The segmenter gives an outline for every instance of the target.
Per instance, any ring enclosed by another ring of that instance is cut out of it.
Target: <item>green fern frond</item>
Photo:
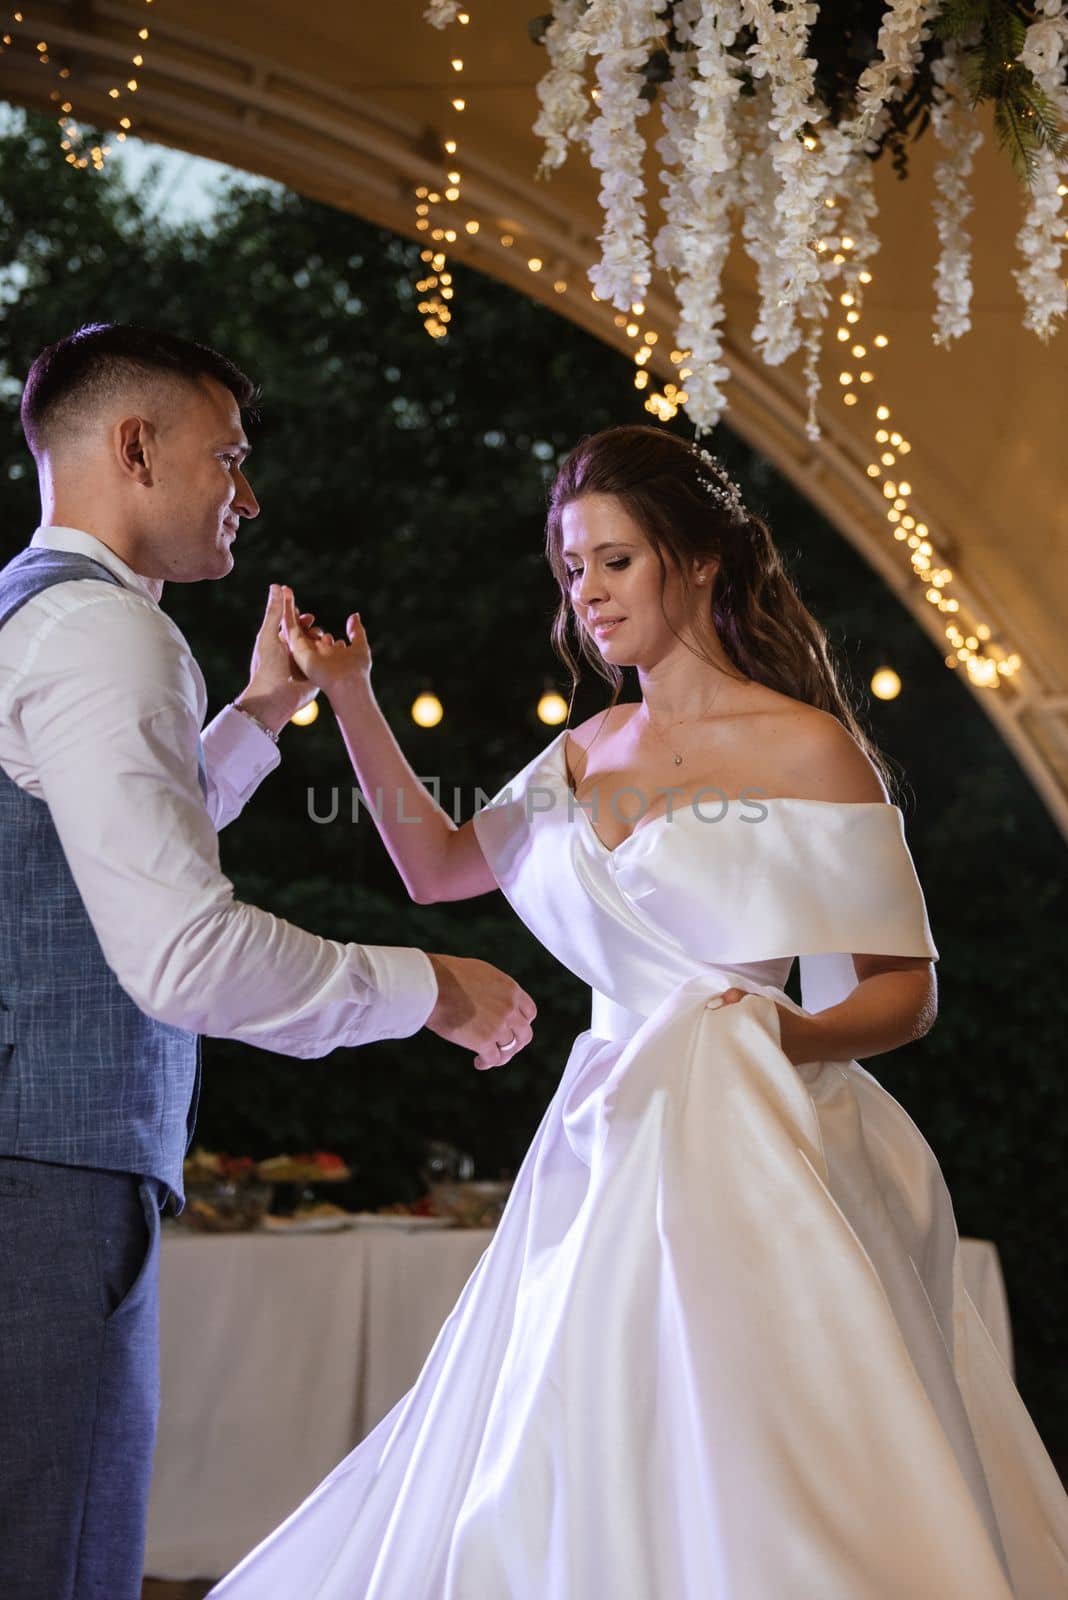
[[[1033,140],[1029,139],[1030,130],[1023,121],[1013,100],[1007,98],[996,105],[994,118],[997,137],[1002,148],[1007,152],[1018,177],[1030,184],[1034,170],[1034,153]]]

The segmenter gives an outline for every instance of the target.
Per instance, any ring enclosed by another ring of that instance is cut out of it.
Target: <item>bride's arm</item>
[[[411,898],[418,903],[459,900],[487,893],[497,887],[470,821],[459,827],[435,801],[413,772],[376,701],[370,681],[371,655],[358,615],[348,617],[348,645],[326,633],[313,638],[301,627],[291,590],[284,591],[283,632],[294,661],[307,678],[324,692],[336,715],[352,765],[379,832]]]
[[[894,957],[854,953],[853,962],[859,983],[844,1001],[806,1018],[794,1017],[793,1024],[799,1024],[800,1039],[791,1042],[801,1059],[794,1062],[861,1060],[896,1049],[920,1039],[933,1027],[937,1014],[937,986],[933,962],[924,957]],[[784,1039],[786,1054],[795,1057]]]
[[[792,1064],[799,1067],[820,1062],[861,1060],[896,1049],[923,1037],[933,1025],[937,1015],[937,987],[933,963],[926,957],[889,957],[856,953],[852,958],[859,983],[843,1001],[818,1013],[800,1014],[776,1002],[780,1022],[781,1048]],[[747,990],[731,987],[720,996],[724,1004],[734,1004],[746,997]]]

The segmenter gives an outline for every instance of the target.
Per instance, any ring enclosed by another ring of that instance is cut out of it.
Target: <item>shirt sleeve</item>
[[[230,704],[218,714],[201,735],[205,759],[207,782],[206,805],[216,831],[220,831],[235,819],[263,779],[280,764],[279,751],[269,735]]]
[[[142,597],[110,590],[91,598],[38,635],[11,702],[74,878],[107,961],[126,992],[149,1016],[190,1030],[307,1058],[382,1038],[409,1036],[424,1025],[436,1001],[436,981],[429,960],[421,951],[327,941],[239,900],[220,867],[217,836],[197,780],[197,668],[181,636],[161,613]]]

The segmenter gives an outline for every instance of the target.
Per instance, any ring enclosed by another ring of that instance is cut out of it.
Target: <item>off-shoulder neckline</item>
[[[842,811],[877,810],[901,814],[899,807],[888,801],[843,802],[791,796],[755,796],[723,797],[727,805],[745,804],[771,806],[817,807]],[[662,822],[675,821],[692,807],[692,803],[671,812],[665,811],[652,816],[641,818],[633,829],[616,846],[608,846],[600,836],[583,806],[577,808],[584,820],[590,837],[606,856],[613,856],[637,837]],[[544,754],[544,758],[559,755],[559,774],[568,794],[574,796],[575,792],[570,784],[565,752],[566,738],[569,730],[564,728]]]

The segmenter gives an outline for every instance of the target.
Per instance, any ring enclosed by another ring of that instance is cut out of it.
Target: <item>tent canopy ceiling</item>
[[[423,21],[424,0],[373,5],[327,0],[307,9],[275,0],[168,0],[162,5],[71,0],[27,10],[24,35],[0,59],[0,92],[15,102],[56,111],[49,94],[60,86],[80,119],[114,127],[116,106],[107,89],[126,80],[133,53],[144,52],[137,94],[122,97],[137,134],[255,171],[417,239],[414,189],[444,184],[443,138],[457,136],[463,183],[451,254],[531,294],[620,348],[635,348],[609,306],[592,301],[586,276],[600,228],[596,175],[576,152],[549,181],[537,181],[536,84],[548,62],[526,33],[536,0],[471,0],[471,25],[438,31]],[[946,655],[945,616],[926,600],[904,544],[893,539],[880,483],[865,470],[878,456],[874,407],[888,405],[894,427],[909,440],[910,512],[929,527],[936,558],[951,568],[963,633],[985,623],[999,653],[1020,655],[1021,669],[995,689],[973,689],[1068,835],[1068,456],[1064,448],[1068,332],[1044,345],[1022,327],[1022,306],[1012,274],[1023,199],[1019,186],[988,122],[973,176],[975,262],[972,331],[950,351],[931,344],[937,242],[931,210],[935,151],[929,134],[912,150],[908,180],[899,181],[884,158],[876,170],[881,250],[872,263],[861,337],[884,333],[889,342],[866,359],[875,378],[852,409],[842,404],[832,317],[823,366],[822,440],[808,440],[800,356],[777,368],[765,367],[750,341],[758,301],[750,261],[735,247],[725,275],[729,424],[774,461],[868,558]],[[656,382],[670,379],[675,308],[670,283],[656,277],[640,323],[660,334],[650,369]],[[637,395],[621,394],[620,416],[642,415]],[[49,67],[36,62],[35,40],[48,41]],[[459,92],[467,102],[462,114],[449,106]]]

